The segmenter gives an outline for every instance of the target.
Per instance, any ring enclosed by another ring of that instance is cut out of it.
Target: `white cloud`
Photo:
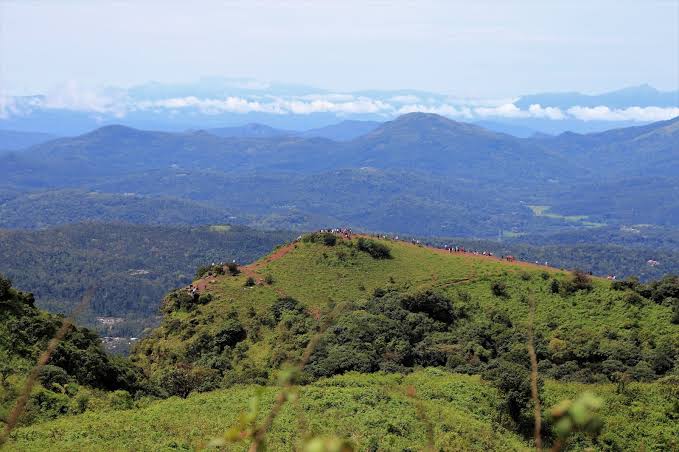
[[[557,107],[543,107],[539,104],[531,104],[528,110],[531,116],[537,118],[545,118],[555,120],[565,119],[565,116],[561,110]]]
[[[411,104],[409,105],[405,105],[399,108],[396,112],[398,115],[416,112],[427,113],[431,113],[449,117],[461,117],[472,120],[473,116],[471,109],[465,107],[459,108],[447,104],[435,105]]]
[[[179,110],[189,108],[196,109],[205,114],[236,113],[248,113],[253,112],[277,114],[291,114],[306,115],[316,113],[359,114],[384,114],[393,110],[391,106],[384,102],[367,98],[362,98],[341,102],[335,102],[323,99],[309,100],[276,98],[266,101],[254,101],[239,97],[228,97],[224,99],[202,99],[192,96],[187,97],[175,98],[154,101],[145,101],[137,102],[135,108],[141,110],[165,109],[172,110]]]
[[[40,106],[47,109],[58,109],[91,112],[106,114],[112,114],[117,117],[123,117],[128,109],[126,95],[123,91],[116,91],[112,90],[105,92],[84,88],[73,81],[69,81],[56,87],[48,92]]]
[[[574,106],[567,110],[570,115],[577,119],[587,121],[595,120],[604,121],[636,121],[641,122],[658,121],[670,119],[679,116],[679,108],[675,107],[630,107],[623,109],[611,109],[606,106],[588,107]]]
[[[530,117],[530,113],[525,110],[521,110],[512,103],[507,103],[493,107],[477,107],[473,109],[476,116],[483,117],[491,117],[514,118],[523,118]]]
[[[398,115],[414,112],[432,113],[465,120],[472,120],[488,118],[511,119],[539,119],[558,120],[573,119],[587,121],[626,121],[649,122],[668,119],[679,116],[679,107],[632,107],[621,109],[612,109],[606,106],[590,107],[574,106],[566,110],[534,104],[525,109],[518,108],[513,100],[491,100],[440,98],[423,98],[413,95],[394,96],[386,100],[348,93],[323,93],[299,95],[276,95],[264,92],[257,95],[202,98],[194,96],[174,97],[156,100],[135,100],[122,89],[92,90],[81,86],[74,82],[68,82],[53,89],[45,96],[13,97],[0,94],[0,118],[4,119],[13,116],[24,116],[35,110],[44,109],[56,109],[91,113],[100,118],[113,117],[121,118],[130,112],[146,112],[171,116],[186,112],[205,115],[261,113],[283,115],[307,115],[319,113],[330,113],[340,116],[363,115],[377,115],[386,119]]]

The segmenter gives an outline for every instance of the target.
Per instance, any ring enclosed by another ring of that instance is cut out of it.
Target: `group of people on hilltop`
[[[348,240],[351,240],[352,232],[351,228],[329,228],[327,229],[321,229],[320,228],[319,233],[328,233],[335,234],[339,235]]]

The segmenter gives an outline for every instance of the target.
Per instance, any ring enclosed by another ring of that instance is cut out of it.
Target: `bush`
[[[564,289],[567,294],[571,294],[580,291],[591,291],[593,288],[591,277],[582,271],[578,270],[574,270],[571,275],[571,278],[564,285]]]
[[[559,280],[555,279],[553,279],[550,284],[550,292],[554,294],[558,294],[560,292],[561,286]]]
[[[133,408],[133,399],[129,392],[124,390],[116,390],[109,394],[109,403],[112,408],[118,410],[122,410],[129,409]]]
[[[493,363],[491,367],[483,373],[483,378],[491,382],[498,390],[504,399],[502,406],[504,412],[507,413],[514,422],[518,430],[523,433],[529,432],[532,427],[530,372],[523,366],[509,361],[500,360]],[[542,381],[538,380],[538,393],[540,393]]]
[[[507,287],[505,283],[501,281],[496,281],[491,284],[491,289],[492,293],[496,296],[505,298],[509,296],[508,292],[507,291]]]
[[[231,276],[239,275],[240,271],[237,264],[232,262],[227,264],[227,270]]]
[[[65,385],[68,381],[69,377],[66,371],[62,368],[58,366],[48,364],[43,367],[40,371],[39,375],[39,379],[42,385],[47,389],[54,390]]]
[[[245,282],[244,285],[246,287],[251,287],[255,285],[256,283],[255,279],[252,277],[248,277]]]
[[[391,259],[391,252],[389,247],[381,243],[368,239],[360,237],[357,242],[357,249],[360,251],[365,252],[375,259]]]
[[[304,306],[300,304],[300,302],[293,298],[289,297],[281,297],[273,304],[272,311],[273,315],[276,322],[280,321],[285,311],[290,311],[296,313],[304,313],[305,311]]]
[[[264,280],[267,285],[271,285],[275,282],[274,278],[271,274],[267,274]]]
[[[337,238],[334,234],[326,232],[318,232],[314,233],[305,234],[302,238],[302,242],[309,243],[320,243],[326,246],[335,246],[337,242]]]

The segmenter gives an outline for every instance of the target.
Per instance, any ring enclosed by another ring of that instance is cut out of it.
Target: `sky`
[[[343,92],[364,89],[419,89],[462,97],[502,98],[543,91],[578,91],[592,94],[647,82],[660,90],[679,90],[679,0],[515,1],[353,1],[182,1],[0,0],[0,88],[5,95],[41,94],[67,82],[89,87],[117,86],[126,87],[151,81],[188,82],[207,76],[244,77],[258,80],[305,84]]]

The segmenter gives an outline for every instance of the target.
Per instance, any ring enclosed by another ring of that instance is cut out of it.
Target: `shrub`
[[[252,277],[248,277],[245,282],[244,285],[246,287],[251,287],[255,285],[256,283],[255,279]]]
[[[231,276],[239,275],[240,271],[237,264],[233,262],[227,264],[227,270]]]
[[[48,364],[44,366],[41,370],[39,375],[39,379],[41,383],[44,387],[48,389],[53,390],[57,389],[59,386],[63,387],[67,383],[69,378],[67,372],[62,368],[58,366]]]
[[[271,285],[275,282],[274,278],[271,274],[267,274],[264,279],[264,280],[267,285]]]
[[[112,408],[118,410],[122,410],[129,409],[133,408],[133,399],[129,392],[124,390],[116,390],[109,394],[109,403]]]
[[[525,272],[521,272],[520,277],[523,281],[530,281],[532,276],[531,275],[530,273],[523,271]]]
[[[360,251],[365,252],[375,259],[391,259],[391,251],[389,247],[381,243],[368,239],[362,237],[357,240],[357,249]]]
[[[295,313],[304,313],[305,311],[303,305],[300,304],[300,302],[293,298],[289,297],[281,297],[273,304],[272,311],[273,315],[276,322],[280,321],[285,311],[291,311]]]
[[[591,277],[584,272],[580,270],[574,270],[571,275],[571,277],[564,285],[564,289],[567,294],[571,294],[581,290],[586,291],[591,291],[593,288]]]
[[[491,284],[491,289],[492,293],[496,296],[505,298],[509,296],[508,292],[507,291],[507,287],[505,283],[501,281],[496,281]]]
[[[84,413],[87,409],[89,405],[90,398],[88,394],[82,393],[78,393],[72,401],[69,408],[69,412],[75,414],[79,414]]]
[[[314,233],[305,234],[302,238],[302,242],[309,243],[320,243],[326,246],[335,246],[337,242],[337,238],[334,234],[326,232],[318,232]]]
[[[527,433],[532,428],[532,419],[530,407],[531,397],[530,375],[528,370],[524,366],[511,362],[500,360],[494,363],[490,368],[483,373],[483,378],[491,382],[498,390],[504,399],[503,405],[503,409],[511,418],[520,432]],[[538,390],[539,394],[542,385],[542,381],[538,381]]]

